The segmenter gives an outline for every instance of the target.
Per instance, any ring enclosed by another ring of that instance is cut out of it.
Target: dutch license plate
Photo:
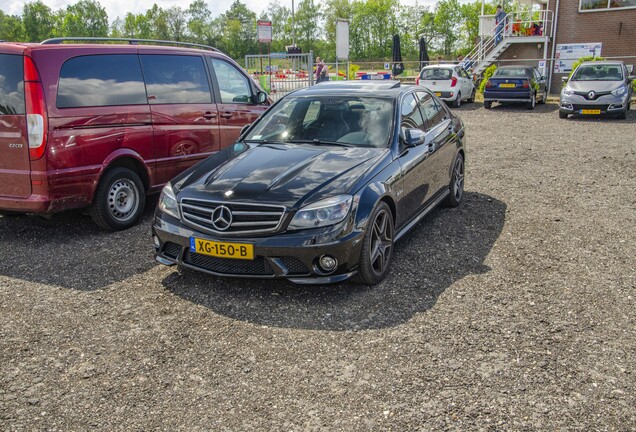
[[[503,83],[498,86],[501,88],[515,88],[516,86],[516,84],[512,83]]]
[[[601,110],[599,109],[582,109],[581,112],[581,114],[586,115],[597,115],[601,114]]]
[[[443,96],[442,95],[442,93],[440,92],[435,92],[435,95],[439,97]]]
[[[190,240],[190,251],[201,254],[222,258],[227,258],[251,260],[254,260],[254,249],[252,244],[221,242],[212,241],[191,237]]]

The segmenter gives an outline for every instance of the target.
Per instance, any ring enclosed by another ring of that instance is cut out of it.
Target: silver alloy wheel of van
[[[109,201],[109,208],[113,217],[122,222],[126,222],[133,216],[139,205],[139,192],[136,185],[130,179],[122,179],[113,184],[109,192],[108,203]]]

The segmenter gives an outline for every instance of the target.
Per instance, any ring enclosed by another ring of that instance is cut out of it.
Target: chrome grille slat
[[[216,234],[264,233],[273,232],[280,228],[286,211],[286,207],[267,204],[259,204],[240,202],[216,201],[207,201],[196,199],[184,198],[180,200],[180,205],[183,223],[195,229]],[[219,205],[227,207],[232,212],[232,222],[228,229],[222,231],[217,229],[212,223],[212,215]]]

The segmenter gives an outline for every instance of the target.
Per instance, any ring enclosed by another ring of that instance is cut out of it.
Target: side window
[[[143,68],[149,104],[178,104],[211,103],[211,96],[208,77],[202,57],[198,56],[168,55],[140,55]]]
[[[410,128],[418,128],[424,130],[424,120],[420,111],[418,105],[417,101],[412,93],[405,96],[401,104],[401,127]]]
[[[418,96],[420,99],[420,105],[422,112],[428,123],[428,129],[435,127],[443,121],[445,116],[445,111],[437,101],[429,94],[425,92],[418,92]]]
[[[222,60],[213,58],[209,58],[215,73],[222,103],[244,103],[248,104],[252,102],[250,85],[246,77],[234,66]]]
[[[136,54],[126,54],[122,55],[93,55],[71,58],[63,64],[60,73],[56,106],[60,108],[130,105],[147,104],[146,95],[139,59]]]

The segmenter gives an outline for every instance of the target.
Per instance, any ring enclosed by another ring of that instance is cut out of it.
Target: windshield
[[[531,76],[529,70],[525,68],[498,68],[493,75],[495,77],[520,78],[526,78]]]
[[[388,98],[322,95],[303,97],[286,97],[265,113],[263,118],[245,138],[245,141],[254,141],[272,143],[297,143],[336,144],[360,147],[388,147],[392,122],[393,100]]]
[[[594,65],[591,64],[579,66],[573,74],[571,78],[572,81],[623,81],[622,67],[618,64],[602,64]]]
[[[452,76],[452,69],[432,68],[430,69],[424,69],[421,71],[420,78],[426,80],[450,80]]]

